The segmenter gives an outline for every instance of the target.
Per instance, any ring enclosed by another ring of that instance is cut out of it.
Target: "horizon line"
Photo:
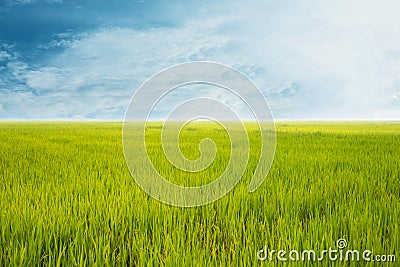
[[[337,118],[339,119],[274,119],[273,122],[400,122],[400,119],[343,119]],[[0,119],[0,123],[7,122],[122,122],[120,123],[126,122],[123,120],[103,119]],[[158,119],[160,120],[138,120],[132,122],[164,122],[168,120]],[[230,122],[257,122],[257,120],[234,120],[236,121],[228,121]],[[178,122],[181,122],[181,120],[174,120]],[[205,123],[209,120],[204,120]],[[229,120],[220,120],[223,121],[227,121]],[[198,122],[203,122],[202,120]]]

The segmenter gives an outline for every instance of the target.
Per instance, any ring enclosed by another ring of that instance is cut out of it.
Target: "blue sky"
[[[180,63],[198,60],[215,61],[235,67],[253,79],[266,96],[276,119],[391,119],[400,120],[400,20],[398,16],[400,1],[307,1],[155,1],[129,1],[3,0],[0,6],[0,119],[89,119],[122,120],[129,101],[135,91],[147,78],[166,67]]]

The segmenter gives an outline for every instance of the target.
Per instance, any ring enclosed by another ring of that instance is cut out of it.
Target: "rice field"
[[[275,255],[272,260],[259,261],[257,253],[266,247],[271,250],[322,250],[336,247],[337,239],[346,239],[348,249],[371,250],[372,255],[395,255],[396,263],[385,263],[394,267],[400,260],[400,122],[277,122],[277,146],[274,162],[267,178],[260,188],[252,194],[247,191],[259,152],[260,136],[251,122],[247,125],[251,150],[250,161],[242,179],[236,187],[223,198],[208,205],[194,208],[175,207],[160,203],[141,190],[130,175],[123,154],[120,122],[0,122],[0,266],[7,266],[203,266],[241,266],[282,265]],[[170,166],[162,155],[159,140],[160,127],[156,123],[148,130],[148,151],[157,170],[177,184],[194,186],[210,182],[224,170],[229,152],[226,132],[213,125],[195,124],[183,130],[180,146],[182,153],[191,160],[199,158],[198,141],[205,137],[213,138],[219,151],[214,163],[205,171],[188,175]],[[327,257],[320,261],[293,261],[292,266],[364,266],[366,261],[330,261]],[[382,262],[370,261],[369,266],[382,266]]]

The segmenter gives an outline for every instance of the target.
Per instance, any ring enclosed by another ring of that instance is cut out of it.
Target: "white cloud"
[[[235,34],[237,47],[236,51],[249,61],[261,68],[261,75],[256,82],[265,90],[271,101],[274,111],[285,113],[290,117],[316,118],[320,115],[333,118],[369,118],[390,105],[391,97],[397,90],[392,86],[400,80],[400,28],[397,11],[400,7],[399,1],[363,1],[358,2],[340,1],[316,2],[303,1],[286,5],[282,4],[277,8],[271,3],[261,3],[255,8],[251,6],[247,7],[249,12],[243,11]],[[270,94],[291,82],[295,82],[300,87],[293,95],[283,98],[284,102],[290,100],[289,109]]]
[[[26,73],[25,77],[27,81],[27,85],[31,88],[39,89],[57,90],[58,84],[61,79],[60,76],[62,75],[60,70],[56,68],[52,67],[45,67],[38,70],[30,71]]]
[[[16,80],[24,81],[27,87],[38,96],[30,95],[16,94],[12,96],[8,95],[6,101],[9,105],[17,106],[23,103],[31,103],[23,109],[32,111],[23,115],[29,118],[52,117],[61,118],[69,118],[77,116],[89,118],[121,119],[132,95],[142,82],[160,70],[174,64],[187,61],[192,57],[198,58],[216,45],[226,43],[226,38],[218,34],[199,33],[200,29],[192,29],[201,25],[190,25],[180,29],[167,28],[150,29],[146,31],[139,31],[127,28],[109,28],[78,36],[75,40],[69,41],[70,45],[62,52],[53,57],[45,67],[35,68],[17,60],[7,63]]]
[[[9,59],[10,57],[11,59],[11,56],[8,52],[4,51],[0,51],[0,62],[3,61],[5,61]]]
[[[200,15],[176,28],[157,28],[138,30],[127,28],[108,28],[74,35],[60,33],[46,48],[64,48],[61,52],[48,59],[45,66],[38,67],[30,66],[20,60],[12,60],[8,65],[16,80],[22,81],[37,94],[21,95],[37,113],[52,114],[56,117],[71,117],[76,116],[121,119],[126,106],[135,89],[151,75],[173,64],[194,60],[205,60],[216,61],[237,67],[256,82],[268,98],[274,114],[279,118],[327,119],[342,118],[399,118],[400,48],[400,26],[397,13],[400,7],[399,1],[328,1],[320,2],[303,1],[255,2],[251,5],[241,2],[228,2],[198,11]],[[18,105],[18,96],[8,96],[6,102]],[[8,53],[0,53],[0,60],[10,60]]]

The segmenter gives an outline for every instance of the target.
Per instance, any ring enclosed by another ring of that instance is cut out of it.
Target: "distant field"
[[[248,186],[255,167],[260,138],[253,125],[247,125],[251,146],[250,162],[243,178],[229,194],[214,203],[196,208],[181,208],[168,206],[153,199],[140,189],[130,175],[123,156],[121,135],[122,123],[112,122],[0,122],[0,266],[59,265],[103,265],[220,266],[236,266],[281,265],[277,260],[261,262],[257,259],[257,252],[265,247],[276,250],[322,250],[336,247],[336,241],[341,238],[347,239],[347,249],[371,250],[374,255],[396,254],[397,265],[400,261],[400,123],[391,122],[277,122],[277,148],[274,162],[267,179],[255,193],[248,193]],[[174,183],[185,185],[198,185],[207,183],[220,174],[227,162],[225,155],[229,155],[229,143],[225,132],[205,123],[189,127],[182,132],[181,150],[190,160],[199,157],[198,141],[205,137],[213,137],[220,153],[210,168],[197,174],[187,175],[167,165],[166,159],[160,156],[161,148],[158,142],[159,127],[150,128],[148,145],[151,158],[161,174],[169,176]],[[339,265],[360,266],[366,262],[328,262],[327,258],[321,262],[299,261],[293,265]],[[371,265],[381,266],[381,263],[371,261]]]

